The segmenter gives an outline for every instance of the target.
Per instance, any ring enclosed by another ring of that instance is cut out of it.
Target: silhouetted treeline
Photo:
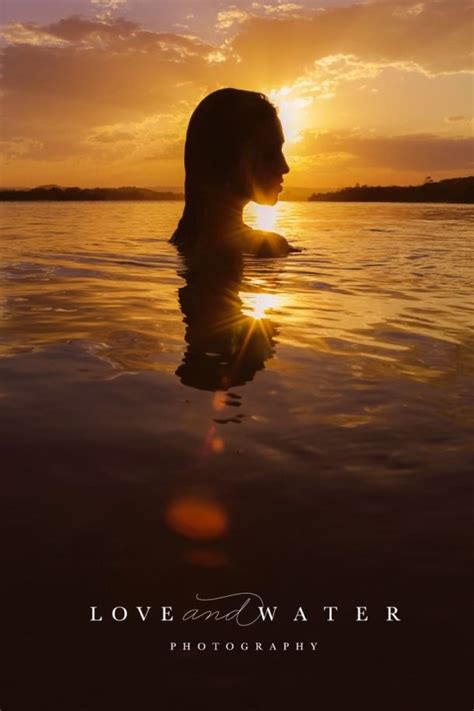
[[[376,186],[358,185],[341,189],[335,192],[323,193],[313,193],[308,199],[309,201],[380,202],[397,202],[474,203],[474,176],[469,177],[448,179],[436,182],[429,178],[421,185],[413,186]]]
[[[42,186],[33,189],[25,190],[0,190],[0,200],[27,201],[47,200],[62,201],[101,201],[124,200],[183,200],[183,194],[171,192],[158,192],[150,189],[133,187],[84,189],[76,187],[63,188],[56,186]]]

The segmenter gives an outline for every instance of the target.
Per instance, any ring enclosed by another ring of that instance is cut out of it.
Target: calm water
[[[59,426],[73,438],[76,427],[105,428],[109,437],[121,443],[124,430],[132,437],[175,436],[191,448],[198,446],[218,411],[219,461],[237,454],[260,462],[254,477],[269,477],[265,463],[277,462],[303,477],[291,483],[348,473],[372,479],[374,486],[402,475],[419,476],[465,466],[467,388],[472,365],[472,253],[469,239],[474,210],[468,206],[353,205],[280,203],[276,221],[249,208],[249,222],[273,226],[306,251],[282,260],[249,260],[235,289],[241,299],[241,319],[255,321],[250,346],[243,343],[251,323],[237,336],[238,326],[213,323],[208,301],[195,307],[187,335],[177,294],[186,284],[180,259],[167,241],[180,214],[180,203],[60,204],[3,205],[4,223],[1,246],[0,352],[2,356],[3,404],[11,416],[27,417],[47,403],[37,390],[45,390],[56,406],[40,427],[54,437]],[[238,383],[233,398],[217,397],[196,388],[219,389],[219,360],[232,359],[229,384]],[[201,350],[182,378],[175,375],[186,351]],[[244,339],[233,348],[246,363],[235,365],[236,354],[229,356],[229,341]],[[220,299],[211,286],[209,299]],[[238,321],[239,309],[233,304],[233,317]],[[214,290],[225,291],[221,278]],[[82,396],[72,407],[75,391]]]
[[[141,604],[143,590],[190,597],[199,589],[217,593],[268,585],[270,595],[294,601],[293,586],[361,599],[398,596],[413,604],[452,576],[461,581],[466,563],[471,423],[469,412],[473,368],[472,271],[472,206],[281,203],[276,213],[249,208],[248,223],[278,230],[305,251],[279,260],[247,259],[242,273],[227,275],[216,269],[214,284],[191,280],[174,248],[167,243],[182,210],[180,203],[11,203],[2,205],[0,321],[0,423],[4,437],[4,492],[12,506],[6,517],[10,558],[25,556],[33,572],[63,586],[63,594],[83,605],[108,595]]]

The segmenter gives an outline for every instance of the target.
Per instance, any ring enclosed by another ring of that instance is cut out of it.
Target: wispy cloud
[[[469,121],[471,119],[467,116],[463,115],[452,115],[454,116],[450,116],[445,119],[447,123],[460,123]]]
[[[3,52],[3,68],[4,114],[2,130],[4,139],[10,141],[18,135],[29,136],[32,141],[39,141],[51,155],[74,156],[92,146],[92,141],[84,139],[95,132],[95,146],[121,140],[118,134],[101,128],[120,123],[123,131],[130,131],[129,123],[149,122],[139,132],[135,124],[133,129],[141,141],[153,131],[159,136],[161,126],[155,122],[150,124],[150,117],[167,114],[174,108],[174,126],[180,125],[176,117],[181,115],[183,124],[193,104],[203,92],[210,70],[218,58],[213,56],[215,48],[196,39],[170,33],[147,32],[134,23],[121,19],[111,21],[73,17],[44,26],[18,24],[5,28],[4,33],[11,43]],[[17,144],[11,144],[18,154]]]
[[[253,2],[251,6],[252,10],[260,14],[283,17],[293,16],[300,11],[304,10],[304,6],[300,4],[289,2],[280,2],[277,4],[269,4],[258,2]]]
[[[88,0],[92,6],[96,11],[96,17],[99,19],[106,20],[112,18],[117,10],[124,7],[127,4],[128,0]]]
[[[103,9],[107,9],[114,10],[121,6],[126,4],[128,0],[90,0],[91,5]]]
[[[23,44],[33,46],[59,46],[67,44],[67,40],[61,38],[52,34],[45,28],[41,28],[34,24],[22,23],[11,23],[5,26],[0,29],[0,37],[13,45],[17,44],[19,45]]]
[[[217,30],[222,31],[243,23],[249,19],[250,15],[246,11],[239,9],[237,6],[233,5],[225,9],[218,12],[215,26]]]
[[[474,137],[446,137],[429,134],[417,134],[393,136],[374,136],[349,131],[347,132],[326,132],[312,135],[309,131],[301,145],[301,156],[310,155],[317,161],[320,155],[325,157],[332,154],[341,155],[351,160],[360,167],[384,167],[402,171],[425,172],[436,172],[450,170],[471,170],[474,166]]]
[[[0,141],[0,150],[7,162],[13,159],[23,158],[32,156],[43,148],[43,144],[39,141],[26,137],[18,136],[5,141]]]

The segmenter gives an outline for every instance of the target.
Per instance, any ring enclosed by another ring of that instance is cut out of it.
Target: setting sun
[[[312,103],[312,98],[306,97],[292,97],[290,88],[285,87],[276,91],[274,90],[269,92],[269,97],[274,104],[278,107],[278,115],[281,122],[286,144],[296,143],[302,140],[302,133],[306,126],[305,115],[304,109]]]

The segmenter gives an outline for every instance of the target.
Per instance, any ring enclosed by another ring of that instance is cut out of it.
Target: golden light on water
[[[213,409],[219,412],[225,408],[226,404],[226,392],[217,390],[214,394],[213,399]]]
[[[239,296],[242,301],[242,311],[247,315],[257,320],[264,318],[267,313],[282,306],[284,302],[284,298],[281,294],[267,293],[239,292]]]
[[[275,231],[275,227],[278,219],[279,206],[278,202],[275,206],[261,205],[251,202],[246,209],[246,218],[251,222],[251,226],[257,229],[269,231]]]

